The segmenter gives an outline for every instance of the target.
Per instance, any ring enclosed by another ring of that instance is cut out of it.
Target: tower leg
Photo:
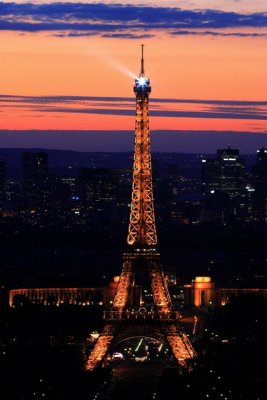
[[[112,325],[105,325],[103,331],[98,338],[87,360],[85,369],[91,371],[93,370],[103,362],[103,360],[107,353],[109,347],[114,337],[116,330],[116,326]]]
[[[188,360],[192,360],[197,356],[186,334],[182,330],[182,328],[175,324],[170,325],[163,328],[166,338],[179,365],[184,366],[186,365]]]
[[[163,272],[160,267],[159,262],[160,261],[155,261],[157,262],[152,262],[149,267],[150,273],[151,285],[154,303],[158,309],[159,311],[163,311],[170,312],[171,310],[171,301],[170,297]]]
[[[115,297],[113,303],[113,307],[117,310],[124,310],[127,305],[129,301],[129,295],[131,292],[134,278],[133,265],[133,261],[130,259],[125,258],[127,259],[124,259],[123,266],[118,285]]]

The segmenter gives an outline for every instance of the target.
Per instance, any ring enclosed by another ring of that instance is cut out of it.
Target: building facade
[[[223,223],[227,222],[232,218],[241,219],[247,214],[246,196],[245,162],[240,158],[239,149],[234,149],[230,148],[224,149],[217,149],[217,157],[202,159],[202,190],[204,197],[204,212],[203,219],[207,221],[215,221]]]
[[[228,303],[235,297],[246,294],[256,294],[261,296],[267,299],[267,288],[224,288],[216,287],[210,276],[197,276],[191,283],[184,286],[184,303],[186,307],[207,308],[226,305]]]
[[[257,150],[257,159],[256,163],[253,167],[252,172],[252,184],[253,188],[252,209],[253,216],[255,220],[264,222],[267,221],[267,149],[263,148]]]
[[[75,288],[25,288],[13,289],[9,291],[9,306],[12,307],[21,306],[27,304],[36,304],[48,306],[53,306],[72,305],[81,306],[100,305],[109,306],[112,304],[117,288],[119,280],[119,276],[115,276],[112,282],[110,282],[108,287]],[[131,294],[133,302],[136,302],[140,305],[142,301],[142,291],[140,286],[136,285]]]
[[[4,197],[5,185],[5,161],[1,159],[0,160],[0,211],[2,210]]]

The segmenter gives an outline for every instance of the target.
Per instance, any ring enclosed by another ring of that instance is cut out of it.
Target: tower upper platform
[[[148,97],[151,91],[150,80],[146,77],[144,69],[144,55],[143,53],[144,45],[141,45],[142,51],[141,63],[141,67],[139,77],[135,79],[134,92],[135,93],[137,97]]]
[[[140,97],[148,97],[151,91],[150,80],[144,76],[141,76],[135,79],[134,92],[137,96],[140,95],[142,96]]]

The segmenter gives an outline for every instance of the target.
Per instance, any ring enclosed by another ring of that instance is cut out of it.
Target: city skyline
[[[266,137],[267,101],[265,97],[267,57],[263,51],[267,36],[267,14],[264,1],[225,0],[219,5],[209,0],[155,0],[148,3],[144,0],[89,2],[60,2],[41,0],[6,2],[0,2],[0,28],[3,40],[1,55],[0,128],[0,367],[2,372],[1,399],[53,400],[94,399],[102,400],[137,399],[172,400],[197,398],[266,400],[267,318],[267,150]]]
[[[133,120],[134,112],[133,79],[138,73],[138,60],[141,42],[145,44],[146,72],[151,79],[152,86],[151,105],[151,129],[153,133],[152,150],[200,152],[210,152],[230,144],[247,153],[253,153],[265,144],[267,105],[265,94],[267,57],[263,51],[267,37],[267,7],[262,0],[252,3],[225,0],[218,5],[215,1],[176,2],[172,1],[136,2],[117,2],[108,1],[101,3],[66,2],[58,3],[52,2],[17,3],[1,2],[0,7],[2,16],[0,22],[1,34],[3,38],[1,76],[1,147],[29,147],[58,148],[91,151],[107,151],[107,146],[112,151],[129,151],[132,147]],[[53,135],[50,130],[62,131]],[[84,131],[83,135],[74,131]]]

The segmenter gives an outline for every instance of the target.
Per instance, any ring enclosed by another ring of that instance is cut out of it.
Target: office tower
[[[1,159],[0,160],[0,210],[2,209],[4,197],[5,181],[5,161]]]
[[[241,218],[246,212],[246,190],[245,167],[244,162],[240,157],[239,150],[228,147],[227,149],[217,149],[217,157],[202,159],[202,187],[205,198],[205,209],[207,220],[215,220],[223,222],[227,222],[231,218]]]
[[[91,224],[106,224],[110,222],[115,218],[118,182],[118,178],[114,170],[106,168],[83,168],[79,170],[79,176],[78,180],[80,201],[81,205],[81,213],[83,218]]]
[[[46,208],[50,194],[50,191],[48,179],[48,154],[45,152],[26,152],[22,154],[22,196],[23,204],[28,208]]]
[[[255,164],[252,169],[252,186],[254,190],[252,197],[252,213],[255,220],[262,221],[267,221],[267,149],[263,148],[257,150],[257,160]]]

